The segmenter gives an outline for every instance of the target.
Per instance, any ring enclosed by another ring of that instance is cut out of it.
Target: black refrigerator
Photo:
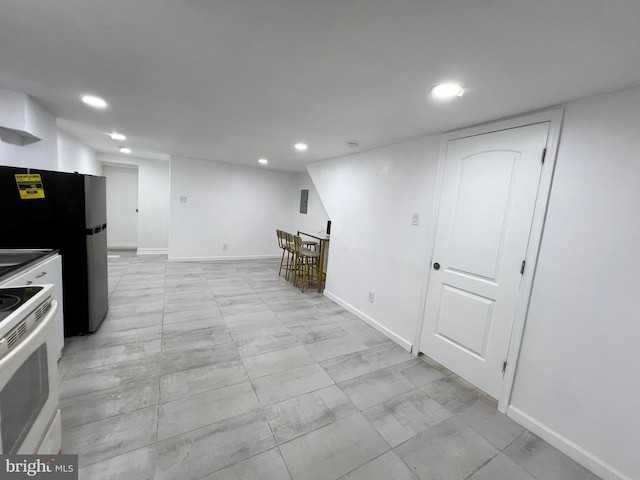
[[[106,177],[12,167],[0,166],[0,248],[54,248],[59,250],[62,257],[62,264],[65,336],[73,336],[96,331],[106,316],[108,305],[106,218]],[[15,177],[27,174],[40,176],[40,184],[26,185],[18,181],[25,177]]]

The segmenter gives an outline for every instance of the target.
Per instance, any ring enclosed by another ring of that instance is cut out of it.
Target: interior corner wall
[[[326,226],[329,218],[321,199],[311,178],[307,172],[295,174],[295,179],[296,189],[294,192],[295,197],[292,202],[293,206],[293,224],[291,228],[292,232],[302,231],[313,234],[322,233],[326,233]],[[300,213],[300,200],[301,190],[308,190],[309,194],[308,198],[307,213],[305,214]]]
[[[284,229],[292,224],[292,206],[296,186],[294,173],[272,171],[267,169],[238,166],[212,161],[171,157],[170,229],[169,258],[185,260],[235,258],[279,257],[281,252],[277,244],[276,229]]]
[[[169,209],[170,187],[170,166],[168,161],[160,160],[152,160],[128,156],[124,157],[116,155],[98,154],[97,159],[102,164],[125,165],[134,165],[138,167],[138,250],[139,254],[150,253],[167,253],[169,241]]]
[[[510,413],[527,422],[542,436],[605,478],[640,479],[640,376],[637,371],[640,361],[640,335],[638,279],[640,268],[640,164],[638,157],[640,150],[640,88],[591,98],[567,105],[548,211],[512,395]]]
[[[327,269],[326,294],[380,327],[406,348],[412,348],[417,332],[423,294],[428,235],[433,208],[435,181],[439,155],[440,136],[431,136],[306,166],[332,222],[329,259]],[[412,213],[420,214],[419,226],[412,225]],[[374,303],[368,301],[368,291],[374,292]]]
[[[4,90],[0,90],[0,111],[3,111],[3,116],[28,116],[28,118],[22,118],[21,122],[34,130],[40,140],[27,145],[17,145],[0,140],[0,165],[58,171],[57,144],[57,129],[55,117],[26,95],[21,93]]]
[[[65,132],[58,130],[57,135],[57,150],[58,166],[57,170],[70,173],[77,172],[82,174],[97,175],[102,175],[102,168],[96,157],[96,153],[92,149],[85,145],[75,138]]]

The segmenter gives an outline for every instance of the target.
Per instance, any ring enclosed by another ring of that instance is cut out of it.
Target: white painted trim
[[[412,352],[417,357],[420,352],[420,341],[424,325],[424,319],[426,308],[427,295],[429,284],[435,244],[437,225],[440,207],[440,202],[444,179],[446,154],[448,142],[442,139],[440,146],[439,160],[436,175],[436,182],[434,190],[434,199],[432,213],[429,225],[427,244],[427,257],[425,260],[422,287],[422,292],[420,298],[419,315],[414,343],[415,347]]]
[[[246,256],[221,256],[199,257],[175,257],[169,256],[167,261],[174,262],[184,262],[215,261],[238,260],[244,260],[267,259],[279,259],[282,257],[279,255],[248,255]]]
[[[140,256],[147,255],[168,255],[168,248],[138,248],[136,254]]]
[[[507,364],[499,397],[498,410],[505,413],[510,403],[513,386],[515,379],[517,364],[524,334],[525,326],[535,275],[551,191],[552,181],[555,168],[564,112],[563,108],[547,112],[541,119],[549,122],[549,131],[547,139],[547,149],[544,166],[541,173],[525,260],[527,267],[523,275],[515,311],[512,331],[507,358]],[[538,114],[533,117],[539,118],[543,114]]]
[[[632,478],[621,472],[606,462],[583,448],[549,427],[510,404],[506,415],[524,427],[580,464],[605,480],[632,480]]]
[[[121,168],[125,168],[139,170],[139,165],[135,164],[136,163],[131,163],[130,157],[122,157],[122,163],[113,158],[109,161],[100,161],[99,163],[103,166]]]
[[[379,323],[369,316],[329,291],[324,290],[324,295],[326,296],[336,303],[355,315],[391,340],[410,352],[412,351],[412,343],[409,341],[403,338]]]
[[[527,253],[525,259],[528,266],[525,270],[519,292],[507,360],[507,366],[498,401],[498,410],[505,414],[510,401],[524,329],[546,214],[558,149],[564,109],[558,108],[482,125],[447,133],[442,135],[434,202],[434,214],[430,223],[430,232],[428,240],[425,279],[421,296],[420,315],[415,343],[415,355],[421,350],[419,345],[423,327],[432,258],[435,245],[435,240],[443,182],[448,141],[474,136],[541,123],[549,122],[549,131],[547,139],[547,150],[544,167],[541,174],[529,238]]]
[[[505,130],[517,128],[538,123],[553,122],[557,117],[562,118],[564,113],[564,107],[559,107],[553,109],[526,114],[519,116],[457,130],[443,133],[443,141],[445,144],[450,140],[463,138]]]
[[[135,245],[123,246],[119,245],[121,246],[108,245],[107,248],[109,250],[125,250],[136,251],[138,247]]]

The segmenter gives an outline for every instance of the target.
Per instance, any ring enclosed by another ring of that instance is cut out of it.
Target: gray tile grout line
[[[265,407],[270,406],[277,405],[291,400],[297,397],[293,397],[268,405],[264,406],[258,397],[258,400],[265,415],[265,418],[268,423],[284,464],[291,478],[293,478],[291,472],[284,456],[282,453],[281,446],[294,441],[305,436],[315,432],[323,428],[327,427],[332,424],[322,425],[314,429],[292,438],[284,442],[280,443],[277,439],[273,430],[273,427],[270,422],[264,411]],[[306,347],[307,344],[300,343],[315,362],[315,364],[319,365],[323,372],[332,380],[333,384],[331,385],[307,392],[301,395],[306,395],[334,386],[342,393],[349,402],[349,404],[354,408],[354,412],[337,420],[342,420],[359,414],[377,431],[374,426],[364,417],[362,412],[364,411],[355,406],[352,401],[342,390],[337,383],[326,370],[321,364],[320,362],[316,360]],[[342,478],[346,475],[355,470],[363,466],[381,456],[395,449],[381,436],[380,437],[387,445],[389,449],[374,458],[369,460],[363,464],[344,474],[339,478]],[[388,365],[382,368],[390,368],[396,365]],[[412,391],[418,390],[420,387],[415,387]],[[362,376],[368,374],[364,374],[353,378],[358,378]],[[255,387],[252,380],[251,381],[255,392]],[[263,378],[270,375],[264,375],[266,376],[256,378]],[[331,358],[341,358],[339,356]],[[350,354],[346,354],[341,356],[351,355]],[[275,350],[280,352],[282,350]],[[367,347],[368,350],[371,347]],[[373,373],[372,371],[367,373]],[[315,342],[309,342],[312,343],[317,343]],[[378,369],[377,371],[382,369]]]
[[[124,455],[139,449],[148,447],[153,444],[149,444],[145,445],[120,453],[117,455],[104,459],[99,460],[83,466],[82,468],[85,468],[100,462],[111,459],[116,457],[115,456]],[[97,422],[105,419],[100,419],[93,422],[89,422],[82,424],[74,425],[72,428]],[[74,353],[74,358],[72,363],[75,363],[77,355],[81,351],[85,348],[81,348],[79,351]],[[79,393],[78,395],[73,395],[69,397],[84,395]],[[123,275],[120,275],[118,282],[119,283]],[[155,459],[154,461],[154,475],[155,473]],[[153,405],[149,406],[143,408],[151,408]],[[138,411],[144,409],[142,408],[133,411]],[[89,394],[94,392],[87,392],[84,394]],[[157,433],[156,436],[156,440],[155,444],[157,444]],[[115,416],[105,417],[108,418],[112,418]],[[110,292],[109,297],[112,296]],[[109,390],[108,388],[103,390]],[[103,391],[102,389],[97,391]],[[131,413],[130,411],[126,413]],[[61,380],[60,384],[63,381]],[[115,291],[115,286],[114,289]],[[98,368],[100,367],[95,367]],[[119,415],[114,415],[117,416]]]
[[[162,322],[161,320],[160,348],[160,352],[158,358],[158,383],[156,411],[156,423],[155,442],[153,446],[154,453],[153,458],[153,477],[155,478],[157,472],[158,456],[158,439],[160,419],[160,403],[162,391],[162,357],[164,333],[164,319],[165,295],[163,295]],[[166,295],[166,271],[167,265],[165,262],[163,272],[164,279],[163,288]]]
[[[498,403],[497,400],[487,394],[463,379],[452,371],[430,357],[421,353],[416,357],[429,365],[435,368],[453,381],[467,390],[475,394],[479,398],[497,408]]]
[[[255,396],[257,400],[264,419],[269,427],[275,446],[271,448],[277,448],[284,465],[290,478],[293,478],[288,464],[287,463],[280,447],[281,443],[277,439],[271,423],[266,413],[265,408],[271,405],[264,405],[258,396],[254,381],[252,377],[246,369],[246,365],[244,361],[247,358],[249,358],[263,354],[272,353],[273,351],[269,351],[271,352],[262,352],[258,354],[245,357],[240,357],[240,361],[242,362],[247,378],[251,385]],[[271,449],[268,449],[261,452],[259,452],[247,458],[223,467],[207,474],[210,475],[220,471],[226,468],[228,468],[261,454]],[[285,327],[294,338],[299,342],[298,346],[304,346],[297,338],[289,328],[285,326]],[[277,319],[277,315],[268,304],[267,306],[269,311],[274,314]],[[274,351],[286,350],[284,349],[278,349]],[[262,378],[269,375],[267,375],[260,377],[255,378]],[[234,340],[234,344],[238,341]],[[224,320],[224,314],[222,314],[223,318]],[[289,399],[285,400],[282,401],[291,400]],[[288,442],[284,442],[283,444]]]
[[[293,479],[293,476],[282,452],[271,423],[266,413],[265,408],[260,399],[257,393],[253,380],[246,369],[246,365],[244,362],[244,358],[241,358],[246,373],[253,390],[253,394],[254,394],[260,406],[260,409],[264,418],[268,425],[274,442],[279,454],[286,469],[290,479]],[[257,454],[247,458],[247,460],[265,452],[260,452]],[[229,466],[235,465],[245,460],[240,461],[235,463]],[[221,470],[220,469],[210,473],[212,474]],[[227,466],[222,468],[228,468]]]
[[[268,424],[274,440],[286,467],[289,474],[291,477],[291,473],[288,466],[280,449],[280,444],[275,437],[271,423],[268,419],[264,410],[265,406],[262,403],[258,397],[258,403],[260,404],[260,408],[264,416],[264,417]],[[265,352],[247,357],[240,357],[240,361],[242,361],[242,365],[244,370],[247,375],[247,379],[251,384],[255,395],[257,396],[254,383],[252,378],[246,370],[246,367],[244,363],[244,358],[248,358],[259,355],[265,353],[269,353],[286,349],[286,348],[282,349],[277,349],[270,352]],[[373,459],[369,460],[362,465],[359,466],[349,472],[346,473],[342,476],[346,475],[352,471],[357,469],[375,459],[395,449],[389,445],[389,449]],[[302,437],[303,436],[316,431],[327,426],[328,425],[323,425],[325,426],[320,427],[297,437],[291,439],[286,442],[283,442],[282,445]],[[306,348],[306,344],[302,343],[293,333],[290,328],[285,326],[291,335],[298,341],[298,345],[302,345],[309,354],[311,353]],[[158,410],[157,411],[157,420],[159,420],[160,396],[160,381],[158,381],[158,397],[157,406]],[[343,418],[347,418],[354,415],[358,413],[362,413],[363,411],[354,406],[349,398],[350,397],[346,397],[349,401],[354,407],[355,411],[354,413]],[[163,310],[162,331],[161,340],[164,336],[164,307]],[[158,440],[157,442],[158,428],[159,423],[160,422],[156,421],[156,441],[155,445],[157,446]],[[316,359],[312,356],[316,364],[320,365],[323,371],[328,375],[328,373]],[[267,304],[268,310],[278,318],[277,313],[273,311],[273,309]],[[333,378],[329,375],[333,383],[333,385],[339,388],[337,384]],[[224,320],[224,314],[220,310],[219,305],[218,307],[219,312],[221,315]],[[227,468],[240,462],[235,462],[234,464],[228,465],[222,468]],[[251,458],[259,454],[264,453],[263,451],[249,457],[247,458]],[[165,288],[166,286],[166,263],[165,265]],[[312,393],[322,389],[317,389],[311,392],[307,392],[304,394]],[[156,458],[154,462],[154,467],[155,469],[155,464],[157,460],[157,449],[156,450]],[[390,368],[396,365],[390,365],[382,368]],[[412,390],[418,390],[422,387],[416,387]],[[163,350],[162,343],[162,339],[161,342],[161,354]],[[74,360],[71,362],[75,361],[75,357],[78,352],[74,353]],[[118,455],[121,455],[129,452],[119,453]],[[281,402],[292,400],[290,399],[286,399]],[[231,343],[237,343],[234,339]],[[367,346],[367,350],[371,348],[371,346]],[[160,370],[159,379],[162,376]],[[159,357],[158,362],[161,362],[161,359]],[[353,378],[358,378],[363,375],[361,375]],[[163,306],[164,304],[164,295],[163,297]],[[207,475],[214,473],[216,472],[211,472]],[[282,403],[280,402],[276,402],[275,404]],[[340,356],[336,357],[331,358],[339,358]],[[227,331],[229,328],[227,324]],[[121,280],[122,276],[121,276],[119,281]],[[137,343],[136,341],[131,343]],[[328,388],[327,386],[322,388]],[[389,444],[385,440],[385,443]],[[102,462],[107,459],[103,459]],[[261,377],[255,377],[258,378],[263,378]],[[140,448],[145,448],[143,447],[137,447]],[[180,323],[179,321],[175,323]],[[314,341],[310,343],[315,343]],[[364,376],[368,374],[363,374]],[[215,388],[211,390],[216,390]],[[202,428],[201,426],[197,428]],[[93,463],[98,463],[97,461]],[[270,449],[264,450],[266,451]],[[223,469],[219,469],[218,471]],[[345,354],[348,355],[350,354]],[[412,360],[407,360],[410,361]],[[367,372],[370,373],[372,372]],[[222,388],[224,387],[219,387]],[[114,457],[109,457],[112,458]]]

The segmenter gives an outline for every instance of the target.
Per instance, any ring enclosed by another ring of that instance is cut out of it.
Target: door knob
[[[439,263],[435,263],[434,262],[433,267],[435,270],[439,270],[440,269],[440,265]]]

